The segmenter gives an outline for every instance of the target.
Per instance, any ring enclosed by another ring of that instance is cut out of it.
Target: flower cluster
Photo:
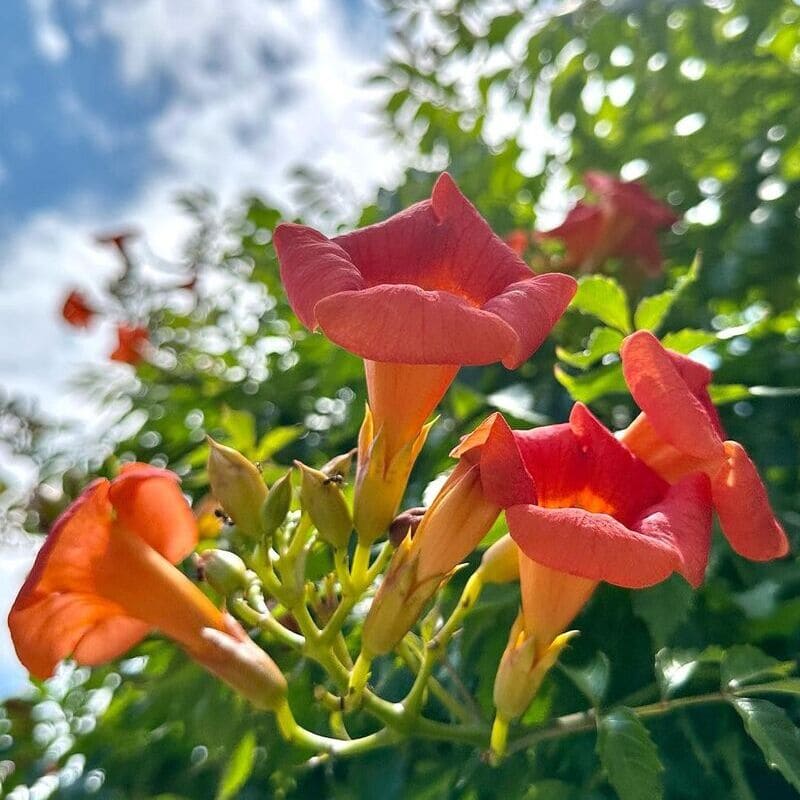
[[[300,727],[291,715],[283,673],[237,621],[320,663],[339,697],[325,689],[320,696],[337,713],[362,707],[384,726],[369,742],[388,743],[412,729],[423,734],[437,723],[420,716],[434,663],[486,583],[520,582],[520,607],[497,670],[494,689],[496,717],[490,741],[495,758],[503,754],[510,723],[522,715],[573,634],[570,626],[602,581],[630,589],[649,587],[677,573],[695,588],[704,582],[714,511],[734,551],[752,560],[778,559],[789,548],[756,469],[740,444],[726,439],[707,389],[712,375],[704,366],[664,348],[650,332],[629,334],[620,348],[624,378],[641,413],[626,430],[614,434],[584,404],[575,404],[566,423],[513,431],[500,413],[492,414],[451,451],[457,463],[428,509],[400,510],[409,476],[433,423],[428,421],[461,367],[496,363],[513,370],[533,355],[565,311],[577,287],[574,278],[561,273],[535,275],[511,247],[496,236],[446,173],[437,180],[430,198],[385,221],[333,239],[300,224],[281,224],[273,237],[289,302],[303,324],[364,359],[368,403],[359,434],[352,504],[345,488],[351,452],[316,469],[296,461],[297,493],[291,471],[269,488],[255,465],[234,449],[209,441],[208,480],[228,520],[227,549],[205,550],[198,563],[210,596],[177,567],[198,545],[198,524],[172,473],[143,464],[127,464],[114,479],[93,482],[55,524],[11,611],[9,622],[17,654],[33,675],[47,678],[65,656],[90,666],[115,659],[156,629],[258,707],[274,711],[285,738],[328,753],[355,751],[363,741],[319,736]],[[582,269],[613,255],[638,258],[651,270],[661,264],[654,233],[673,216],[639,187],[591,172],[586,181],[599,202],[579,205],[561,228],[570,265]],[[478,546],[503,512],[509,532],[485,552],[452,616],[432,634],[422,655],[409,651],[407,635],[454,571]],[[387,703],[368,687],[371,662],[394,651],[417,662],[415,684],[402,704]],[[333,605],[306,584],[305,561],[314,547],[331,551],[333,568],[325,586],[337,586]],[[361,647],[355,662],[341,631],[383,573],[361,628]],[[71,325],[88,325],[94,312],[74,294],[64,308]],[[137,352],[142,340],[127,328],[120,359]],[[376,555],[372,545],[389,536]]]

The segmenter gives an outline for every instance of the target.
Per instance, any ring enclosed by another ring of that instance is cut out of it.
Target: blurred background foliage
[[[667,260],[664,278],[643,280],[608,264],[609,278],[594,278],[540,351],[516,373],[497,366],[461,370],[412,478],[406,505],[419,503],[428,484],[450,464],[446,454],[457,437],[497,408],[518,428],[566,420],[573,399],[585,400],[613,428],[625,427],[635,412],[620,377],[616,346],[630,326],[658,328],[676,350],[695,351],[715,369],[715,392],[729,436],[743,442],[767,479],[775,509],[797,547],[800,516],[800,4],[791,0],[626,0],[494,3],[456,0],[444,4],[403,0],[386,4],[394,36],[387,61],[373,80],[387,89],[381,118],[414,157],[399,188],[380,191],[359,222],[376,222],[427,196],[437,172],[446,167],[500,235],[548,226],[581,192],[580,175],[593,168],[641,180],[683,217],[662,239]],[[413,741],[354,760],[318,765],[277,738],[271,718],[259,715],[167,645],[153,639],[120,664],[99,670],[70,669],[0,708],[0,797],[94,797],[115,800],[291,797],[372,798],[615,798],[656,798],[696,798],[789,798],[800,788],[799,704],[789,695],[768,706],[713,705],[676,711],[647,722],[653,744],[615,711],[600,730],[535,745],[492,770],[473,747]],[[32,531],[46,531],[53,518],[94,474],[112,472],[117,458],[135,458],[176,469],[196,502],[206,493],[204,436],[210,433],[262,463],[270,483],[294,457],[316,466],[353,445],[366,398],[360,361],[300,327],[281,290],[270,233],[284,214],[263,198],[250,198],[236,211],[220,211],[205,194],[183,199],[197,226],[185,259],[199,277],[192,298],[150,309],[151,340],[158,349],[129,382],[108,384],[103,375],[84,375],[87,391],[101,393],[118,413],[103,442],[85,443],[79,455],[58,447],[46,421],[32,418],[17,401],[0,409],[0,433],[41,467],[42,484],[27,507],[5,512]],[[720,681],[745,683],[788,675],[800,643],[800,568],[795,557],[762,566],[734,557],[717,534],[706,584],[695,594],[678,578],[637,594],[603,586],[576,624],[582,632],[523,720],[531,725],[594,705],[605,709],[718,690]],[[494,672],[519,600],[516,587],[493,587],[474,611],[454,647],[442,682],[462,684],[488,714]],[[324,730],[327,718],[312,704],[317,669],[272,646],[271,651],[290,677],[292,705],[302,723]],[[340,206],[335,188],[310,165],[300,175],[307,214],[337,226]],[[401,665],[384,658],[372,678],[386,695],[400,697],[410,678]],[[525,255],[536,270],[547,269],[547,253],[533,245]],[[443,603],[452,602],[464,580],[457,575]],[[629,736],[631,749],[619,750],[615,735]],[[699,251],[703,266],[689,269]]]

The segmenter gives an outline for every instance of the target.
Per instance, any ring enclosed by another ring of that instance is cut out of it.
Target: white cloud
[[[71,49],[69,40],[65,32],[55,21],[53,11],[53,0],[27,0],[33,26],[35,44],[38,51],[46,60],[56,63],[62,62],[69,54]]]

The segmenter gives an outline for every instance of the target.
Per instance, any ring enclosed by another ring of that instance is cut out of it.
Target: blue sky
[[[290,168],[304,163],[323,170],[345,186],[354,203],[367,199],[379,184],[391,184],[399,176],[400,156],[390,156],[373,111],[379,98],[363,81],[381,57],[385,38],[385,20],[368,0],[79,0],[0,0],[0,390],[33,398],[48,415],[80,420],[91,436],[91,404],[70,381],[86,365],[105,364],[114,331],[104,326],[90,336],[67,329],[59,319],[60,302],[68,288],[79,286],[90,295],[116,267],[112,254],[93,244],[93,234],[123,225],[141,228],[152,251],[165,256],[176,255],[188,228],[173,202],[178,192],[199,187],[210,188],[227,204],[248,191],[264,193],[291,208]],[[0,620],[30,561],[24,541],[12,531],[0,531]],[[15,667],[4,626],[0,630],[0,696],[20,684],[21,672]]]

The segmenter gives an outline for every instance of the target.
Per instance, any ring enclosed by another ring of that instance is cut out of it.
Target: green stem
[[[447,690],[435,677],[430,677],[428,683],[429,692],[450,712],[452,718],[463,722],[472,721],[474,718],[470,710],[466,708],[453,696]],[[406,638],[398,645],[398,652],[411,670],[415,672],[420,668],[424,657],[414,650]]]
[[[595,729],[597,722],[597,713],[593,709],[586,711],[568,715],[558,718],[546,726],[519,737],[510,744],[507,751],[510,754],[526,749],[543,741],[557,739]],[[637,707],[631,709],[637,716],[644,719],[671,713],[679,709],[730,701],[732,693],[713,692],[701,695],[666,700]],[[763,685],[762,691],[767,691],[767,685]],[[748,687],[749,691],[760,687]]]
[[[367,569],[367,586],[372,584],[378,575],[382,573],[394,550],[391,541],[387,539],[380,551],[372,566]]]
[[[267,611],[259,612],[254,609],[242,598],[235,598],[230,603],[231,609],[248,625],[259,628],[263,632],[269,634],[279,641],[295,649],[301,649],[305,643],[305,638],[286,628]]]
[[[431,640],[428,645],[429,649],[437,650],[443,654],[450,639],[461,624],[464,618],[475,605],[481,593],[483,586],[483,578],[479,567],[467,581],[457,605],[447,621]]]
[[[357,542],[353,558],[352,566],[350,574],[350,578],[352,589],[355,594],[361,594],[369,585],[369,567],[371,552],[371,546]]]
[[[386,728],[369,735],[355,739],[336,739],[320,735],[307,730],[298,724],[294,718],[288,704],[284,703],[276,712],[278,727],[284,739],[295,744],[307,747],[316,753],[323,753],[333,756],[354,756],[399,741],[400,736],[393,730]]]
[[[479,568],[470,577],[455,608],[446,622],[433,638],[427,644],[419,671],[410,691],[403,704],[409,716],[415,716],[420,714],[424,700],[424,692],[436,663],[439,657],[445,653],[449,641],[461,623],[463,619],[478,599],[483,585],[482,575]]]

